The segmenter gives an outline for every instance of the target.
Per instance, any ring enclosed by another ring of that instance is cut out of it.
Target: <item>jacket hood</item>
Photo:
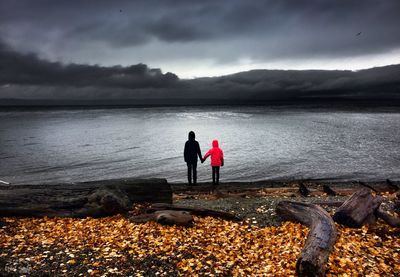
[[[188,139],[191,140],[195,140],[195,133],[192,131],[190,131],[188,135]]]
[[[216,139],[212,141],[212,145],[214,148],[219,147],[218,139],[217,141]]]

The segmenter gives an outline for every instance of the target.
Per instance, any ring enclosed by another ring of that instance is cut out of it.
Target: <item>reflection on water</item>
[[[284,179],[311,178],[366,179],[400,179],[400,112],[349,112],[324,110],[310,111],[299,109],[256,107],[193,108],[177,107],[163,108],[144,108],[79,110],[5,111],[0,113],[0,179],[18,183],[30,183],[60,181],[76,181],[130,177],[163,177],[172,182],[185,182],[186,165],[183,160],[183,148],[189,131],[194,130],[204,154],[210,147],[212,139],[217,138],[225,154],[225,165],[221,171],[221,181],[236,180]],[[211,180],[210,166],[208,161],[203,165],[199,163],[199,181]]]

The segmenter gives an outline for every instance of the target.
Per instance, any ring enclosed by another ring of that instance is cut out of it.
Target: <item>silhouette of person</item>
[[[208,157],[208,156],[212,156],[211,157],[212,174],[213,186],[215,186],[219,184],[219,175],[220,167],[225,165],[224,164],[224,157],[222,149],[219,146],[218,139],[217,141],[216,139],[212,141],[212,145],[213,147],[207,152],[202,160],[202,164]]]
[[[199,144],[195,139],[195,133],[191,130],[188,135],[188,141],[186,141],[184,149],[184,159],[187,164],[187,169],[188,185],[192,185],[192,172],[193,174],[193,184],[196,185],[197,179],[197,166],[198,156],[200,159],[202,163],[203,161],[202,156]]]

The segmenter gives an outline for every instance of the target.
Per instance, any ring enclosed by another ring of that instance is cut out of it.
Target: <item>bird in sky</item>
[[[356,34],[356,36],[360,36],[362,32],[360,32]]]

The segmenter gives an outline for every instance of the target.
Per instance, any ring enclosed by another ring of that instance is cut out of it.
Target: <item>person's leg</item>
[[[218,165],[216,168],[216,183],[218,186],[219,182],[219,176],[220,168]]]
[[[193,184],[196,185],[197,181],[197,163],[195,163],[192,165],[193,169]]]
[[[192,181],[191,183],[191,169],[192,165],[189,163],[187,163],[187,173],[188,181],[188,185],[191,185]]]
[[[216,167],[212,166],[212,182],[214,186],[215,184],[215,168]]]

